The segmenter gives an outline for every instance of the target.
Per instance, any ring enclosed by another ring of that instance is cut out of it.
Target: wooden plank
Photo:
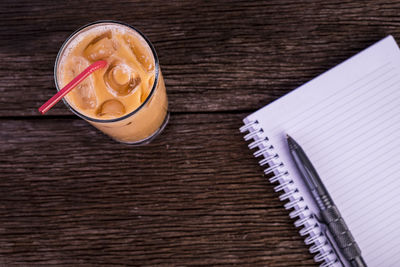
[[[303,1],[281,0],[249,2],[245,1],[151,1],[109,2],[94,0],[87,4],[80,1],[19,1],[1,1],[0,6],[0,55],[2,59],[0,65],[0,74],[2,81],[0,88],[0,116],[28,116],[37,115],[37,108],[55,93],[52,74],[53,65],[58,49],[69,34],[82,25],[100,19],[114,19],[124,21],[141,29],[152,41],[157,49],[169,94],[171,111],[178,112],[253,110],[273,100],[389,34],[400,37],[398,15],[399,1]],[[70,113],[61,102],[48,114],[53,115],[65,115]]]
[[[273,188],[266,180],[238,130],[245,114],[211,114],[173,115],[164,133],[149,146],[135,147],[119,144],[106,137],[82,120],[69,118],[0,120],[0,242],[0,265],[28,265],[51,264],[68,266],[83,265],[127,264],[142,265],[214,265],[313,266],[312,258],[298,233]]]

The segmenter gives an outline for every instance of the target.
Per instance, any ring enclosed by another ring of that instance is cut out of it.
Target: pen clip
[[[327,241],[335,254],[337,258],[337,259],[343,267],[347,266],[344,264],[343,257],[337,249],[336,250],[335,242],[332,238],[330,233],[326,224],[317,214],[313,212],[312,215],[316,220],[319,225],[320,228],[326,238]]]

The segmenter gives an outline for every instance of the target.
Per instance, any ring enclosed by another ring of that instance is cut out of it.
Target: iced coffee
[[[59,52],[55,68],[56,85],[59,90],[63,87],[93,62],[100,60],[107,60],[107,67],[96,71],[89,76],[65,97],[65,101],[71,110],[105,133],[120,142],[135,144],[147,142],[160,132],[167,122],[168,118],[166,90],[156,54],[150,42],[139,32],[130,26],[121,23],[111,22],[98,22],[84,27],[69,38]]]

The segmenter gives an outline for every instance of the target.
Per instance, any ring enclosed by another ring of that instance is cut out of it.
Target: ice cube
[[[93,81],[93,77],[89,76],[79,84],[77,86],[71,93],[72,93],[74,97],[74,101],[79,108],[86,109],[92,109],[96,108],[97,104],[97,100],[94,88]],[[70,63],[71,68],[67,75],[69,75],[68,80],[72,80],[74,78],[86,68],[89,64],[88,60],[82,57],[73,57],[71,64]]]
[[[154,70],[154,60],[152,55],[150,49],[146,49],[146,47],[140,42],[142,41],[137,40],[132,36],[125,36],[124,38],[126,43],[127,43],[132,52],[135,56],[138,61],[142,66],[145,71],[149,72],[153,72]]]
[[[146,86],[142,86],[141,102],[143,103],[147,98],[151,91],[154,83],[154,79],[155,79],[154,75],[152,75],[148,78],[147,83],[147,85]]]
[[[120,66],[115,66],[112,70],[111,76],[112,74],[113,79],[116,83],[117,84],[121,86],[126,85],[129,81],[131,76],[129,70]]]
[[[111,64],[110,65],[104,74],[103,78],[105,83],[110,91],[115,95],[121,96],[125,96],[129,94],[140,84],[141,80],[140,76],[129,67],[121,62],[116,61]]]
[[[91,61],[95,61],[103,59],[105,59],[110,56],[114,53],[116,49],[116,45],[115,44],[111,38],[111,32],[107,32],[93,39],[88,45],[85,49],[83,53],[85,57]]]
[[[97,115],[100,117],[119,117],[125,114],[125,107],[119,100],[115,99],[111,99],[102,103],[97,112]]]
[[[90,65],[90,62],[86,59],[84,57],[78,56],[72,56],[69,60],[66,66],[68,66],[67,75],[69,76],[65,78],[67,78],[71,80],[74,78],[86,68]]]
[[[76,93],[77,99],[79,99],[78,102],[79,107],[83,109],[93,109],[95,108],[97,104],[97,100],[94,91],[93,86],[91,82],[86,80],[79,84],[74,90]]]

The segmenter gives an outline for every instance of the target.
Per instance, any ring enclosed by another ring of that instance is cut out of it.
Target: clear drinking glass
[[[63,98],[64,102],[71,111],[83,119],[115,140],[122,143],[137,145],[147,144],[159,134],[160,134],[168,122],[169,118],[167,94],[157,55],[153,46],[146,36],[132,26],[121,22],[111,21],[97,21],[84,26],[79,29],[70,36],[64,43],[60,49],[55,62],[54,73],[55,84],[58,91],[62,89],[60,82],[60,61],[66,51],[70,46],[71,42],[81,34],[95,27],[111,25],[117,25],[121,27],[126,27],[134,31],[143,38],[150,49],[154,62],[154,70],[155,74],[153,83],[148,85],[151,89],[149,94],[145,100],[133,111],[120,117],[111,119],[104,119],[88,116],[82,113],[77,107],[73,105],[67,97]]]

